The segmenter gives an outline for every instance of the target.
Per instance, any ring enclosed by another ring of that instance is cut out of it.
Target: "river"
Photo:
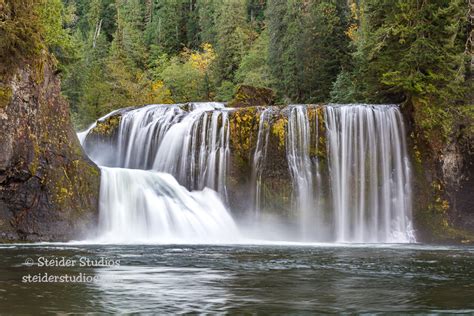
[[[13,244],[0,246],[0,313],[124,312],[199,313],[230,312],[234,313],[345,312],[415,312],[419,313],[462,312],[474,313],[474,246],[433,246],[418,244],[332,244],[270,243],[261,245],[95,245],[79,244]],[[72,278],[81,274],[84,278],[78,282],[59,282],[58,277],[68,275]],[[53,280],[57,282],[39,282],[40,278]],[[67,260],[76,264],[66,266]],[[46,259],[50,261],[50,266],[45,266]],[[85,276],[96,279],[88,281]]]

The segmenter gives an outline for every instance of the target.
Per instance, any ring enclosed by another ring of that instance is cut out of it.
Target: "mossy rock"
[[[251,167],[250,166],[251,157],[256,146],[259,124],[260,113],[258,107],[249,107],[236,110],[231,112],[229,117],[230,133],[230,146],[234,161],[238,164],[239,170],[244,171]]]
[[[264,106],[270,106],[274,104],[275,100],[275,96],[274,91],[268,88],[257,87],[246,85],[240,85],[237,90],[232,100],[228,103],[228,107],[240,108],[241,107]]]
[[[119,127],[122,116],[121,113],[120,113],[109,116],[101,121],[97,121],[96,126],[90,131],[90,135],[104,136],[107,137],[113,136],[116,132],[117,128]]]
[[[14,74],[0,83],[1,87],[11,87],[2,90],[7,97],[7,106],[0,108],[0,124],[3,128],[0,138],[0,183],[0,239],[28,241],[64,241],[83,237],[97,223],[100,176],[99,168],[84,155],[70,120],[68,105],[61,96],[59,79],[54,70],[54,62],[42,56],[40,60],[24,64],[19,68],[13,70]],[[8,97],[10,90],[13,96]]]
[[[408,145],[411,158],[413,177],[413,211],[414,227],[419,241],[425,242],[448,243],[474,243],[474,204],[470,196],[474,186],[474,163],[472,147],[472,125],[474,114],[473,107],[457,107],[452,115],[456,118],[456,124],[452,124],[453,116],[446,117],[446,122],[433,121],[430,117],[432,113],[423,107],[427,105],[419,100],[413,100],[402,106],[402,111],[407,122]],[[452,125],[452,130],[448,135],[442,125]],[[431,110],[436,113],[437,109]]]
[[[10,102],[12,95],[12,91],[10,87],[0,86],[0,108],[5,108],[8,104]]]

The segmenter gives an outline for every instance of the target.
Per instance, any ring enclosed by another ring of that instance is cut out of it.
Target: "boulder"
[[[275,100],[275,96],[273,90],[269,89],[270,88],[255,87],[247,85],[240,85],[233,99],[229,102],[228,107],[241,108],[239,107],[262,106],[269,106],[274,104]]]

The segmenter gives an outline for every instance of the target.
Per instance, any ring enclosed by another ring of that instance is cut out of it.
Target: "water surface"
[[[30,245],[0,245],[0,313],[77,312],[213,312],[354,312],[474,312],[474,247],[445,247],[413,245],[282,245],[105,245],[34,244]],[[97,281],[78,283],[54,283],[22,282],[27,275],[80,275],[97,276]],[[77,261],[75,266],[40,267],[37,263],[45,259],[63,258]],[[85,267],[78,266],[82,257],[90,260],[93,266]],[[98,267],[100,260],[119,260],[114,264]],[[28,259],[34,263],[30,267]]]

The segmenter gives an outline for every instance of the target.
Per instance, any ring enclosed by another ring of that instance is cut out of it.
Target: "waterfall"
[[[259,123],[258,130],[256,147],[253,155],[251,180],[254,188],[253,194],[253,198],[254,210],[258,218],[260,214],[262,193],[261,191],[263,166],[266,157],[268,145],[270,129],[270,124],[269,120],[270,116],[271,108],[267,108],[262,111],[259,117]]]
[[[226,187],[225,183],[229,152],[229,131],[228,110],[220,103],[208,102],[210,103],[191,103],[187,105],[151,105],[127,111],[121,114],[116,140],[109,143],[108,148],[104,152],[103,143],[89,144],[85,138],[87,152],[91,158],[99,164],[105,166],[159,171],[172,174],[180,183],[191,189],[201,189],[208,187],[218,191],[222,196],[226,198]]]
[[[292,202],[292,209],[280,208],[278,214],[297,226],[299,240],[341,242],[414,242],[411,224],[411,176],[403,119],[398,107],[393,105],[291,105],[281,110],[276,107],[257,108],[258,118],[245,121],[255,125],[241,127],[253,133],[247,140],[252,152],[236,159],[230,151],[231,134],[239,129],[238,117],[229,114],[237,109],[226,108],[222,103],[208,102],[170,105],[152,105],[115,111],[102,118],[79,136],[82,144],[90,157],[101,166],[102,173],[100,203],[100,228],[102,240],[200,241],[207,242],[236,240],[239,235],[237,227],[226,208],[234,210],[231,202],[252,205],[257,224],[267,219],[261,212],[273,212],[268,206],[275,205],[275,193],[268,190],[284,188],[276,194],[286,194],[290,188],[293,192],[280,201]],[[113,118],[116,126],[105,134],[94,134],[95,128]],[[249,190],[248,202],[245,195],[234,191]],[[287,125],[283,136],[281,127]],[[228,193],[228,182],[233,185]],[[234,168],[229,174],[231,163]]]
[[[102,167],[101,172],[100,210],[99,225],[100,235],[98,241],[118,243],[141,242],[176,243],[205,243],[214,242],[229,243],[238,241],[239,235],[236,225],[215,191],[208,189],[201,191],[189,192],[183,186],[179,185],[175,178],[169,174],[151,171]]]
[[[93,130],[99,123],[92,124],[85,132],[77,134],[87,153],[101,168],[100,208],[98,241],[118,243],[138,242],[183,243],[235,242],[240,238],[238,228],[215,190],[219,191],[221,197],[226,197],[226,187],[225,183],[229,148],[229,128],[228,113],[221,103],[193,103],[185,105],[150,105],[139,108],[113,112],[101,118],[98,122],[103,122],[115,114],[120,113],[120,121],[115,135],[105,139],[93,138]],[[188,192],[187,188],[201,191]]]
[[[309,218],[314,209],[313,180],[314,166],[309,156],[310,146],[310,125],[306,107],[299,105],[290,107],[288,120],[287,143],[286,149],[289,168],[293,183],[293,187],[295,192],[295,206],[299,213],[302,239],[308,238]]]
[[[327,134],[330,183],[332,195],[335,240],[343,242],[405,242],[413,240],[410,224],[411,212],[411,203],[410,170],[406,147],[404,124],[398,107],[387,105],[370,106],[360,105],[341,106],[329,105],[325,109],[325,115]]]
[[[339,242],[406,242],[414,240],[411,227],[411,196],[409,159],[407,155],[404,124],[398,107],[389,105],[368,106],[364,105],[324,105],[328,165],[327,180],[322,178],[319,158],[310,153],[318,150],[319,128],[320,123],[317,116],[313,120],[315,128],[311,130],[307,107],[300,105],[289,106],[286,147],[288,164],[294,188],[295,210],[299,219],[302,239],[332,240]],[[322,185],[330,186],[330,203],[323,203]],[[328,230],[328,224],[332,229]]]

